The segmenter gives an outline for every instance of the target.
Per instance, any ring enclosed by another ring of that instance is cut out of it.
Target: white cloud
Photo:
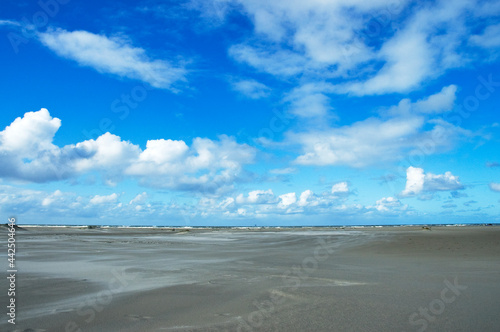
[[[147,148],[140,155],[138,159],[131,162],[124,174],[139,177],[145,184],[149,186],[186,190],[197,190],[213,192],[232,185],[242,172],[242,166],[253,162],[256,153],[255,149],[245,144],[239,144],[232,138],[222,135],[218,141],[201,138],[195,138],[190,148],[182,141],[167,141],[148,143]]]
[[[418,168],[410,166],[407,170],[407,180],[405,188],[400,195],[404,196],[408,196],[418,194],[422,192],[424,187],[425,176],[423,168]]]
[[[304,190],[306,191],[302,192],[297,203],[300,206],[305,206],[311,204],[311,201],[314,200],[314,195],[313,191],[309,190]]]
[[[53,137],[61,125],[60,119],[51,117],[47,109],[43,108],[37,112],[27,112],[22,118],[18,117],[0,133],[0,151],[10,153],[14,152],[21,155],[25,158],[34,158],[41,150],[52,150],[56,147],[52,143]]]
[[[325,95],[325,92],[331,91],[332,87],[328,84],[322,83],[308,83],[292,90],[284,99],[284,101],[290,103],[290,112],[294,115],[303,118],[312,118],[317,117],[322,118],[326,116],[332,108],[330,105],[330,98]]]
[[[397,199],[393,197],[384,197],[376,202],[375,209],[381,212],[394,212],[404,210],[408,209],[408,205],[404,205]]]
[[[349,187],[347,182],[340,182],[335,184],[334,184],[331,189],[331,193],[334,194],[344,194],[349,192]]]
[[[66,146],[61,148],[52,144],[53,136],[60,126],[60,119],[52,118],[45,108],[37,112],[27,112],[23,118],[16,119],[13,123],[0,133],[0,161],[3,165],[0,169],[0,177],[12,178],[37,182],[43,182],[73,178],[94,171],[101,172],[106,183],[115,184],[125,177],[137,178],[143,185],[179,190],[187,190],[213,192],[231,188],[234,182],[240,179],[245,172],[243,166],[254,161],[256,150],[245,144],[238,144],[233,138],[223,135],[217,140],[202,138],[194,138],[191,147],[183,141],[178,141],[161,139],[148,141],[145,150],[130,142],[124,141],[118,136],[108,133],[102,135],[97,138]]]
[[[319,195],[308,189],[298,195],[294,192],[288,193],[276,196],[271,189],[265,190],[255,190],[248,193],[248,195],[240,194],[235,197],[223,197],[219,199],[206,197],[199,200],[197,213],[204,215],[209,214],[216,214],[236,217],[242,214],[237,211],[244,211],[245,217],[252,217],[277,216],[287,214],[320,215],[328,215],[334,213],[353,213],[358,212],[364,208],[358,204],[346,204],[347,196],[342,185],[338,185],[344,195],[338,195],[339,191],[334,194],[324,192]]]
[[[119,200],[119,194],[113,193],[109,195],[94,195],[87,197],[79,196],[72,192],[65,192],[58,190],[51,192],[46,192],[39,190],[29,190],[6,185],[0,185],[0,212],[9,215],[19,215],[19,221],[26,224],[67,223],[68,216],[71,216],[74,223],[92,223],[100,220],[107,224],[123,223],[128,219],[134,216],[145,215],[151,217],[150,222],[161,216],[167,208],[170,209],[166,204],[158,203],[154,205],[148,204],[122,204]],[[180,212],[180,208],[172,212],[170,216],[174,216]],[[134,222],[143,222],[145,219],[139,219]]]
[[[225,218],[270,218],[275,221],[281,216],[292,214],[307,216],[358,216],[369,215],[372,211],[386,214],[399,211],[401,216],[407,210],[407,206],[392,198],[385,198],[378,201],[376,206],[363,206],[359,204],[348,204],[345,198],[336,197],[328,193],[317,195],[310,190],[305,190],[300,194],[298,200],[295,193],[289,193],[276,197],[271,190],[256,190],[244,196],[244,200],[238,203],[234,197],[225,197],[203,196],[197,201],[187,202],[179,204],[160,202],[146,204],[147,196],[144,192],[136,196],[129,204],[125,204],[120,201],[120,195],[116,193],[105,195],[93,195],[89,197],[82,197],[70,192],[62,192],[58,190],[51,193],[35,190],[22,189],[10,186],[0,185],[0,212],[8,215],[13,214],[23,214],[23,223],[39,223],[43,220],[48,219],[55,223],[66,220],[69,214],[81,223],[94,222],[98,220],[105,224],[123,223],[138,216],[147,217],[147,219],[133,219],[135,223],[145,220],[149,223],[164,221],[167,216],[172,220],[184,221],[197,217],[205,218],[216,215],[221,221]]]
[[[387,4],[383,1],[359,2],[353,3],[314,1],[275,2],[242,0],[237,2],[243,6],[244,10],[253,21],[256,37],[254,42],[231,47],[230,54],[239,61],[244,62],[258,69],[277,75],[283,75],[288,76],[311,71],[327,75],[344,72],[355,64],[368,60],[367,54],[371,51],[362,44],[356,34],[356,30],[361,30],[365,23],[361,18],[363,12],[386,8]],[[290,45],[291,50],[286,47],[278,47],[282,41],[284,45]],[[348,55],[345,49],[350,49]]]
[[[101,169],[106,170],[111,169],[115,171],[119,169],[123,170],[126,166],[139,157],[140,151],[139,147],[129,142],[122,141],[120,137],[106,132],[95,140],[92,139],[79,143],[71,147],[86,157],[80,158],[74,161],[75,169],[79,172],[84,172],[95,169]]]
[[[414,105],[417,111],[424,113],[440,113],[450,111],[453,107],[456,97],[457,85],[450,85],[442,88],[440,92],[418,101]]]
[[[252,79],[242,80],[236,81],[232,83],[232,88],[236,91],[244,95],[249,98],[254,99],[258,99],[268,97],[270,94],[271,89],[265,85]]]
[[[347,165],[355,167],[361,167],[393,161],[413,151],[419,152],[423,151],[427,154],[438,153],[449,149],[461,138],[471,136],[471,132],[455,126],[441,119],[435,117],[435,113],[443,113],[452,109],[455,101],[457,88],[454,84],[442,88],[440,92],[431,95],[414,102],[409,99],[402,99],[397,105],[378,110],[380,117],[372,117],[350,124],[338,127],[328,127],[327,120],[315,126],[313,130],[298,132],[288,131],[285,135],[284,144],[299,145],[302,149],[302,153],[296,158],[295,163],[305,165]]]
[[[423,98],[413,103],[409,98],[404,98],[397,104],[386,109],[382,109],[379,113],[384,116],[391,117],[418,115],[430,117],[436,114],[447,112],[452,110],[455,102],[457,89],[457,85],[450,85],[442,88],[440,92],[431,95]]]
[[[424,190],[429,192],[440,191],[446,191],[459,190],[465,187],[461,184],[458,176],[455,176],[449,171],[444,174],[439,175],[435,175],[431,173],[427,173],[425,176],[424,186]]]
[[[229,54],[238,61],[247,63],[251,66],[261,71],[267,72],[274,75],[283,76],[292,76],[301,73],[304,69],[305,61],[301,56],[286,50],[280,50],[272,52],[266,49],[261,50],[252,48],[251,46],[238,44],[230,47]]]
[[[7,26],[21,26],[21,24],[19,22],[11,20],[6,20],[0,19],[0,26],[4,25]]]
[[[500,47],[500,23],[495,25],[491,25],[487,27],[481,35],[472,35],[469,40],[472,44],[480,46],[488,49]]]
[[[130,201],[129,204],[140,204],[144,203],[147,199],[148,198],[148,194],[146,192],[142,192],[144,193],[139,194]]]
[[[119,196],[115,193],[111,193],[113,194],[103,196],[99,195],[96,195],[91,198],[89,202],[89,203],[94,205],[99,204],[105,204],[114,203],[117,201],[118,197]]]
[[[500,192],[500,183],[497,183],[493,182],[489,184],[489,188],[493,191],[498,192]]]
[[[292,204],[296,203],[297,199],[295,192],[290,193],[284,194],[279,196],[279,200],[278,207],[283,208],[285,208],[291,205]]]
[[[424,124],[424,119],[417,116],[405,118],[395,118],[385,121],[375,118],[371,118],[346,126],[321,131],[304,133],[288,133],[288,141],[302,145],[303,153],[294,161],[298,164],[307,165],[348,165],[356,167],[361,167],[371,164],[393,160],[405,150],[418,144],[414,139]]]
[[[426,41],[426,36],[422,33],[411,31],[407,31],[396,36],[384,44],[380,52],[380,56],[385,60],[384,66],[372,77],[363,82],[349,83],[343,86],[339,87],[339,92],[361,95],[383,94],[393,92],[405,92],[418,86],[422,81],[433,73],[432,65],[429,60],[433,58],[433,54]]]
[[[146,148],[139,156],[139,161],[147,163],[149,162],[156,165],[175,162],[179,160],[184,158],[189,149],[189,148],[184,141],[179,141],[159,139],[160,140],[151,140],[147,141]]]
[[[242,194],[238,195],[236,198],[235,202],[239,204],[267,204],[274,203],[276,202],[276,198],[272,190],[268,189],[269,190],[256,190],[249,192],[247,197],[246,197]]]
[[[42,206],[48,206],[52,204],[56,201],[63,196],[63,194],[60,190],[56,190],[55,192],[51,194],[44,198],[43,199],[41,203]]]
[[[430,173],[424,173],[424,169],[410,166],[407,170],[407,180],[405,188],[400,195],[403,197],[418,195],[425,192],[448,191],[459,190],[464,188],[458,177],[453,175],[450,171],[443,174],[437,175]]]
[[[498,46],[499,25],[488,26],[481,35],[472,36],[469,45],[465,42],[477,27],[475,22],[498,15],[498,6],[494,6],[489,2],[479,4],[471,1],[440,1],[417,6],[408,1],[389,2],[385,1],[279,1],[233,0],[233,4],[240,5],[232,7],[249,17],[253,22],[254,32],[247,40],[229,48],[229,54],[237,61],[251,66],[261,71],[287,79],[294,77],[314,81],[335,78],[337,83],[336,92],[360,95],[371,95],[397,92],[404,93],[419,87],[428,80],[436,78],[449,69],[463,66],[472,61],[487,61],[484,57],[474,56],[472,44],[490,48]]]
[[[165,60],[153,60],[148,57],[144,49],[130,45],[128,41],[120,38],[110,38],[106,36],[94,34],[86,31],[75,31],[71,32],[62,29],[50,30],[39,34],[39,38],[42,43],[60,56],[69,59],[76,61],[79,65],[91,67],[100,72],[114,74],[120,76],[143,81],[148,83],[152,86],[158,88],[172,89],[172,84],[185,79],[186,71],[181,66],[176,66]]]

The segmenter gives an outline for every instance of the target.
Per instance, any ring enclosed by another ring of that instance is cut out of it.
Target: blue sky
[[[272,1],[250,0],[128,1],[8,1],[0,3],[0,79],[0,210],[5,217],[16,216],[20,224],[217,225],[307,225],[443,223],[500,223],[500,70],[500,3],[496,1]]]

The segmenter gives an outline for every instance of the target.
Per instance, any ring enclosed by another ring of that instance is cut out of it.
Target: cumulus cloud
[[[216,216],[220,218],[271,218],[292,214],[307,216],[359,216],[367,215],[372,216],[374,212],[385,215],[400,211],[400,215],[406,213],[407,207],[392,197],[380,199],[375,206],[363,206],[359,204],[349,204],[345,198],[337,197],[328,193],[316,194],[311,190],[305,190],[297,197],[297,193],[289,193],[277,196],[270,190],[254,190],[245,195],[229,196],[218,198],[212,195],[203,196],[196,200],[179,204],[163,201],[152,203],[147,203],[147,194],[143,192],[135,197],[127,204],[123,203],[123,199],[118,193],[104,194],[99,194],[83,197],[70,192],[63,192],[59,190],[48,192],[18,188],[4,185],[0,185],[0,212],[8,215],[13,214],[23,213],[25,222],[31,222],[38,223],[46,217],[57,223],[56,217],[66,221],[68,215],[72,215],[85,224],[89,218],[103,220],[112,225],[117,220],[122,223],[127,218],[143,217],[147,219],[134,219],[135,223],[145,220],[149,222],[161,220],[166,216],[180,222],[190,220],[194,217],[203,217]]]
[[[440,191],[453,191],[463,189],[464,187],[460,182],[459,178],[450,172],[446,172],[445,174],[436,175],[431,173],[425,173],[423,169],[410,166],[407,170],[407,180],[405,188],[400,194],[403,197],[415,196],[425,192],[430,193]]]
[[[236,91],[251,99],[258,99],[267,97],[270,95],[271,89],[264,84],[252,79],[246,80],[239,80],[232,83],[232,88]]]
[[[288,141],[301,144],[304,153],[295,159],[295,163],[305,165],[348,165],[356,167],[362,167],[370,164],[392,160],[397,156],[401,155],[402,151],[416,145],[415,138],[424,123],[424,119],[417,116],[406,118],[396,118],[385,121],[375,118],[371,118],[345,126],[322,131],[299,133],[288,133]]]
[[[102,204],[115,203],[117,200],[118,199],[118,195],[115,193],[113,193],[109,195],[100,196],[102,195],[96,195],[91,198],[89,202],[89,203],[94,205],[98,204]]]
[[[300,207],[301,206],[311,205],[311,202],[314,201],[314,195],[313,191],[309,190],[305,190],[307,191],[302,192],[297,203]],[[312,204],[314,204],[313,202]]]
[[[72,192],[57,190],[50,192],[26,189],[5,185],[0,185],[0,212],[7,215],[13,215],[23,214],[23,223],[57,223],[66,223],[69,215],[74,219],[74,223],[86,223],[98,220],[107,224],[122,223],[133,216],[147,216],[151,219],[140,219],[134,221],[139,223],[145,220],[150,221],[158,217],[168,208],[169,212],[172,207],[162,202],[151,204],[121,204],[120,195],[116,193],[100,195],[81,196]],[[172,211],[170,216],[174,217],[183,212],[182,208],[178,207]]]
[[[489,185],[489,187],[492,191],[499,192],[500,192],[500,183],[491,182]]]
[[[51,117],[47,109],[43,108],[37,112],[28,112],[22,117],[18,117],[0,133],[0,149],[5,152],[10,153],[15,152],[22,155],[26,158],[33,158],[42,150],[52,150],[56,148],[52,143],[53,137],[60,127],[61,123],[60,119]]]
[[[223,135],[217,140],[202,138],[194,138],[190,147],[183,141],[161,139],[148,141],[143,151],[138,145],[123,140],[118,136],[106,132],[97,138],[61,147],[53,145],[52,140],[61,123],[59,119],[51,117],[46,108],[39,111],[26,113],[23,118],[18,118],[9,126],[0,132],[0,160],[3,166],[0,170],[0,176],[3,177],[38,182],[46,182],[74,177],[94,171],[100,172],[108,182],[116,182],[125,177],[137,178],[143,185],[179,190],[188,190],[212,192],[231,187],[235,181],[242,179],[243,166],[253,162],[256,153],[255,149],[245,144],[239,144],[233,138]]]
[[[358,205],[345,205],[348,193],[345,183],[339,183],[335,188],[334,193],[324,192],[321,194],[315,194],[312,190],[308,189],[299,194],[292,192],[279,195],[275,195],[271,189],[250,191],[247,195],[241,193],[235,197],[225,197],[219,199],[213,198],[204,198],[199,201],[198,205],[202,213],[209,213],[222,214],[228,216],[241,216],[242,212],[246,216],[258,216],[290,214],[299,214],[314,215],[325,214],[337,211],[358,210],[362,207]]]
[[[59,56],[76,61],[79,65],[91,67],[100,72],[107,73],[138,80],[148,83],[152,86],[157,88],[172,89],[172,85],[179,81],[185,80],[186,70],[180,66],[177,66],[166,60],[154,60],[148,57],[144,49],[132,45],[127,41],[119,37],[112,38],[102,35],[95,34],[87,31],[67,31],[63,29],[51,29],[38,35],[41,42]]]
[[[295,192],[290,193],[284,194],[279,196],[279,200],[278,207],[283,208],[285,208],[291,205],[292,204],[296,203],[297,199]]]
[[[377,211],[384,212],[393,212],[402,210],[406,210],[408,207],[408,205],[404,205],[397,199],[393,197],[385,197],[377,201],[374,207]]]
[[[125,174],[139,177],[143,183],[149,186],[186,190],[199,190],[209,192],[213,192],[226,187],[231,187],[233,183],[243,171],[243,165],[252,163],[256,153],[255,149],[245,144],[239,144],[231,138],[222,134],[218,141],[202,138],[194,138],[190,148],[182,141],[149,141],[145,150],[141,152],[138,159],[134,160],[125,171]]]
[[[242,194],[238,195],[236,198],[236,203],[241,204],[267,204],[274,203],[276,202],[276,198],[272,190],[268,189],[269,190],[256,190],[249,192],[247,197],[246,197]]]
[[[140,149],[138,146],[126,141],[122,141],[120,137],[109,133],[105,133],[94,140],[93,139],[82,142],[70,147],[79,152],[80,154],[85,156],[85,158],[80,158],[74,161],[76,171],[81,172],[85,172],[94,169],[101,169],[105,170],[110,169],[116,170],[116,168],[123,169],[125,165],[129,164],[137,159],[140,153]]]
[[[335,184],[334,184],[331,189],[331,193],[335,195],[344,194],[349,193],[349,187],[347,182],[340,182]]]

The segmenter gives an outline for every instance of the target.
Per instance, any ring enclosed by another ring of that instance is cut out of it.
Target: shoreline
[[[427,230],[419,226],[351,228],[332,227],[243,229],[195,229],[107,228],[101,229],[46,227],[33,227],[17,233],[19,274],[18,319],[15,328],[0,322],[0,329],[10,331],[26,329],[60,331],[316,331],[382,330],[415,331],[427,324],[429,330],[453,330],[458,331],[491,330],[500,323],[495,311],[500,305],[500,227],[470,227],[432,226]],[[432,303],[441,305],[440,294],[448,282],[463,288],[452,303],[446,303],[442,313],[427,320],[418,310]]]

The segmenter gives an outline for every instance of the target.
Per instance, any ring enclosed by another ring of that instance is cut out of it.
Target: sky
[[[157,1],[2,0],[0,4],[0,209],[3,219],[14,216],[19,224],[66,224],[216,226],[385,225],[395,224],[500,223],[500,1],[312,0],[195,0]]]

